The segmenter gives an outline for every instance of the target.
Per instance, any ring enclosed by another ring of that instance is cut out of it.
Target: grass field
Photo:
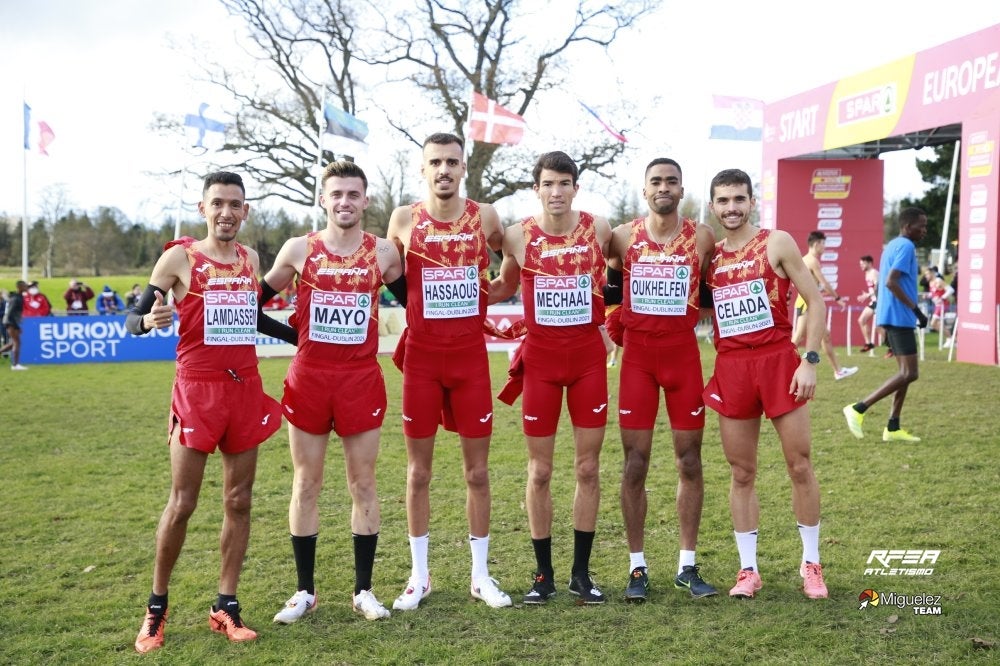
[[[801,592],[797,569],[802,548],[791,512],[789,484],[773,430],[765,423],[760,450],[760,565],[765,587],[753,601],[732,600],[725,595],[739,567],[727,504],[728,476],[714,416],[709,417],[704,448],[706,497],[698,553],[704,576],[724,594],[696,602],[670,585],[677,561],[677,526],[673,503],[676,480],[662,409],[650,476],[646,550],[652,581],[651,601],[636,607],[620,600],[628,572],[628,556],[617,496],[622,457],[616,423],[610,423],[602,460],[602,501],[592,567],[610,602],[602,607],[576,607],[565,589],[572,553],[572,449],[567,422],[561,427],[556,458],[554,555],[560,594],[544,608],[520,605],[534,566],[523,502],[526,457],[519,425],[519,408],[498,403],[491,460],[493,495],[491,572],[516,601],[513,608],[494,610],[468,597],[469,558],[459,451],[453,434],[440,434],[432,486],[431,565],[435,589],[419,610],[373,624],[350,612],[353,573],[347,496],[339,444],[328,454],[317,571],[320,608],[292,627],[272,625],[271,617],[294,590],[295,576],[286,524],[291,472],[285,427],[262,447],[254,501],[253,532],[239,593],[247,623],[261,633],[254,644],[232,645],[206,627],[217,584],[220,468],[214,457],[170,588],[171,612],[164,649],[140,658],[132,649],[151,583],[154,530],[169,489],[168,452],[163,444],[173,366],[170,362],[36,367],[19,374],[0,367],[4,435],[0,449],[0,662],[14,664],[247,663],[605,663],[996,663],[1000,596],[996,509],[1000,479],[997,467],[999,369],[947,362],[932,350],[907,400],[903,423],[922,443],[884,445],[879,437],[889,405],[881,402],[868,413],[868,438],[859,442],[848,434],[839,409],[870,391],[894,371],[894,361],[843,355],[841,360],[861,368],[856,376],[836,383],[824,359],[813,415],[813,456],[823,495],[821,552],[831,599],[811,602]],[[405,584],[409,571],[404,500],[406,458],[399,423],[400,374],[384,359],[390,402],[378,471],[383,520],[374,590],[388,607]],[[940,549],[932,576],[864,576],[872,549]],[[941,595],[942,616],[916,616],[911,608],[859,608],[858,596],[866,587],[884,593]],[[279,396],[288,359],[261,362],[267,391]],[[506,356],[492,355],[494,387],[506,373]],[[706,373],[715,357],[709,345],[702,344]],[[617,370],[610,370],[612,391],[617,392]]]

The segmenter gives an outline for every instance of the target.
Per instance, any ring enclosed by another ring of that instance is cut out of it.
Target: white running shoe
[[[273,619],[273,623],[292,624],[305,615],[313,612],[317,605],[317,599],[315,594],[310,594],[304,590],[299,590],[287,601],[283,609],[276,614]]]
[[[474,581],[470,587],[470,592],[472,597],[483,601],[489,606],[493,608],[499,608],[511,606],[512,604],[510,597],[498,588],[498,582],[492,578],[481,579],[478,589]]]
[[[415,582],[412,578],[408,581],[407,586],[403,592],[397,597],[393,604],[393,608],[397,610],[407,611],[416,609],[419,605],[420,601],[428,596],[431,591],[431,583],[429,575],[426,585],[421,585]]]
[[[844,367],[840,370],[835,372],[835,380],[840,380],[853,375],[858,372],[859,367]]]
[[[28,369],[28,367],[21,364],[15,364],[17,365],[12,365],[11,368],[14,371],[23,371]]]
[[[371,590],[363,590],[353,597],[353,608],[355,612],[362,615],[368,620],[376,620],[390,617],[390,613],[375,596]]]

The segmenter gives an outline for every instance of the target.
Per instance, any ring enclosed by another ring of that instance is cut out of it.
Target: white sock
[[[694,566],[696,562],[696,551],[692,550],[680,550],[679,555],[678,574],[682,573],[685,566]]]
[[[475,537],[470,534],[469,540],[472,558],[472,569],[471,576],[473,582],[489,578],[488,563],[489,539],[489,535],[481,537]]]
[[[648,567],[644,555],[643,550],[638,552],[629,552],[630,560],[630,570],[633,570],[638,567]]]
[[[409,540],[411,555],[411,578],[422,584],[426,585],[429,577],[428,560],[429,533],[419,537],[409,536]]]
[[[798,527],[803,546],[802,562],[820,563],[819,556],[819,537],[820,525],[810,526],[806,526],[799,524]]]
[[[751,568],[759,573],[757,566],[757,541],[758,533],[756,529],[752,531],[744,533],[734,532],[736,543],[740,557],[741,565],[741,569],[747,569]]]

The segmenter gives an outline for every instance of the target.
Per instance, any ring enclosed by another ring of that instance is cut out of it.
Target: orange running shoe
[[[243,624],[238,612],[235,618],[224,610],[215,610],[214,605],[210,611],[209,624],[212,631],[226,635],[229,640],[234,642],[238,642],[254,640],[258,637],[257,633]]]
[[[800,567],[800,574],[804,580],[803,587],[806,596],[812,599],[821,599],[828,598],[828,591],[823,578],[822,567],[819,563],[803,562]]]
[[[762,580],[758,573],[752,569],[741,569],[738,574],[736,585],[728,592],[731,597],[748,598],[752,598],[756,592],[762,588]]]
[[[147,611],[143,624],[137,637],[134,645],[137,652],[142,653],[146,653],[164,646],[164,632],[167,616],[166,610],[161,614],[156,614]]]

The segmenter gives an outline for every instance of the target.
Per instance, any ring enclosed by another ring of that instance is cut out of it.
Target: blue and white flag
[[[334,153],[353,156],[366,153],[368,148],[365,140],[369,132],[367,123],[340,109],[326,103],[324,109],[325,129],[322,136],[322,147]]]
[[[197,114],[186,114],[184,123],[186,126],[194,128],[197,132],[197,139],[193,147],[202,148],[206,148],[204,143],[206,132],[211,132],[218,133],[224,136],[227,129],[227,124],[210,118],[206,118],[204,114],[209,105],[206,103],[200,103]]]

